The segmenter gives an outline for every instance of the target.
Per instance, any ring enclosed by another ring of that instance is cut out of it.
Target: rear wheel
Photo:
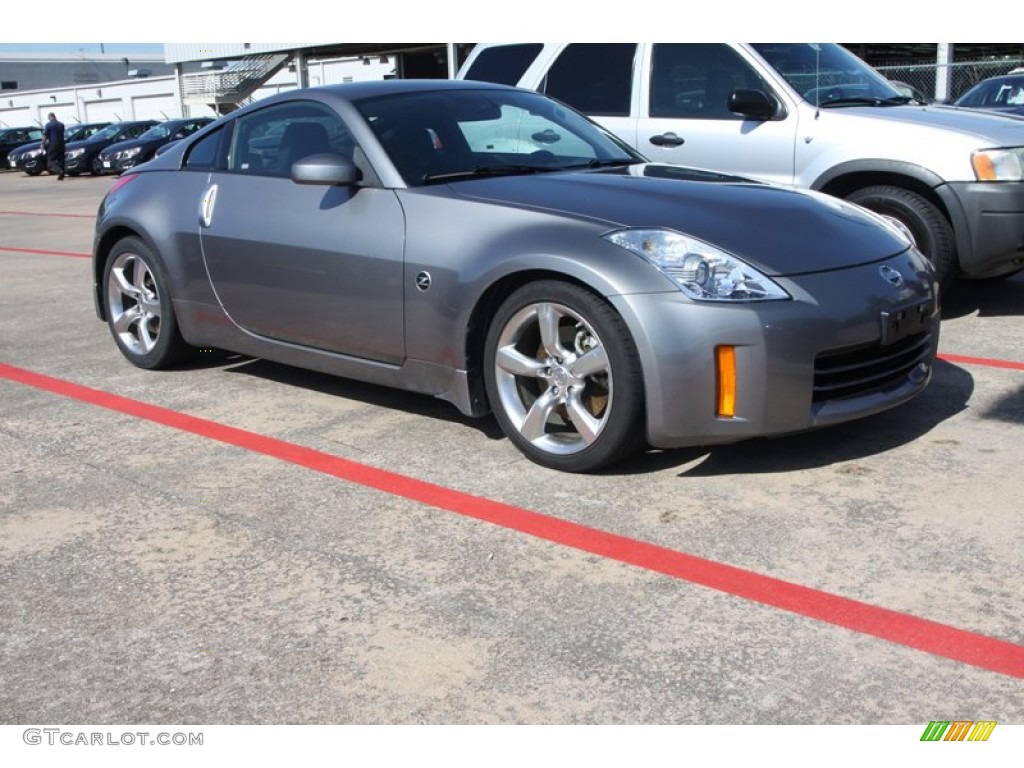
[[[957,272],[955,241],[952,227],[941,211],[931,202],[922,196],[905,188],[888,185],[878,185],[856,190],[847,197],[849,201],[859,204],[897,223],[911,235],[917,247],[929,260],[935,268],[941,286],[945,288],[951,283]]]
[[[118,242],[109,255],[104,272],[104,305],[110,330],[119,348],[126,358],[138,367],[150,369],[163,368],[188,359],[195,352],[181,336],[174,313],[168,283],[162,272],[160,265],[146,245],[138,238],[128,237]]]
[[[500,426],[512,442],[531,460],[546,467],[573,472],[594,471],[624,458],[644,446],[642,377],[636,348],[624,321],[609,305],[582,287],[556,281],[539,281],[515,291],[500,307],[489,328],[485,351],[485,381],[489,401]]]

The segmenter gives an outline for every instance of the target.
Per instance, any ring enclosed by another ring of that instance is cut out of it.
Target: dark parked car
[[[160,368],[185,360],[199,347],[214,347],[440,397],[472,417],[493,413],[510,440],[532,461],[564,471],[593,471],[643,448],[714,444],[826,426],[884,411],[917,396],[929,381],[938,338],[938,290],[934,269],[896,226],[861,207],[827,196],[684,167],[652,163],[582,115],[542,94],[480,82],[392,80],[289,91],[241,108],[123,176],[112,187],[96,214],[93,271],[96,308],[124,356],[140,368]]]
[[[99,162],[99,153],[113,143],[136,138],[159,122],[153,120],[129,121],[113,123],[84,140],[68,143],[66,148],[65,163],[66,173],[73,176],[85,172],[96,174],[103,172]]]
[[[29,142],[41,142],[43,134],[41,128],[30,126],[26,127],[0,128],[0,168],[9,168],[7,157],[9,152]]]
[[[994,111],[1018,115],[1024,115],[1024,73],[987,78],[979,82],[953,102],[955,106]]]
[[[39,141],[20,146],[8,153],[8,164],[11,169],[24,170],[29,176],[36,176],[46,170],[46,154]],[[105,122],[83,123],[67,126],[65,132],[65,142],[69,143],[86,139],[111,123]]]
[[[159,148],[169,143],[183,139],[212,122],[214,118],[204,117],[202,118],[170,120],[152,127],[136,139],[118,142],[109,146],[100,153],[99,158],[100,172],[105,173],[120,173],[153,158]]]

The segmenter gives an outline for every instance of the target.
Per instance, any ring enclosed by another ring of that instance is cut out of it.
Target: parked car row
[[[165,121],[147,120],[79,124],[66,128],[65,171],[67,175],[120,173],[152,158],[160,147],[190,135],[213,120],[208,117]],[[40,128],[0,130],[0,152],[4,151],[5,134],[12,133],[21,140],[6,148],[6,166],[13,170],[22,170],[30,176],[40,175],[46,169],[46,153],[41,144],[42,132]]]
[[[46,170],[46,153],[41,144],[42,129],[33,129],[38,135],[34,135],[26,140],[32,143],[23,143],[11,150],[6,155],[8,167],[13,170],[21,170],[31,176],[36,176]],[[100,130],[108,126],[109,122],[99,122],[95,123],[84,123],[68,126],[65,131],[65,142],[72,142],[88,138]]]

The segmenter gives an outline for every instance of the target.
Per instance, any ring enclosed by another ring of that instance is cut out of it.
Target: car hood
[[[458,196],[501,205],[521,206],[603,223],[609,230],[625,227],[666,228],[696,237],[743,258],[764,273],[776,276],[835,270],[885,259],[906,250],[908,243],[864,209],[822,194],[663,164],[644,164],[601,171],[563,172],[483,179],[452,183],[449,188]]]
[[[39,141],[23,144],[10,151],[7,158],[20,156],[20,155],[32,150],[41,149],[42,147]]]
[[[105,147],[112,141],[108,139],[95,140],[92,138],[70,142],[66,144],[66,150],[76,149],[82,147],[92,148],[99,147]]]
[[[162,140],[146,139],[148,140],[132,139],[112,143],[104,149],[104,154],[112,154],[115,152],[138,147],[148,148],[148,145],[159,142]]]
[[[977,137],[980,141],[979,146],[1006,147],[1024,145],[1024,120],[1008,114],[949,105],[902,105],[898,106],[874,107],[862,106],[835,108],[822,107],[822,111],[826,110],[867,117],[873,120],[881,120],[918,126],[924,128],[935,128],[958,132],[964,135]]]

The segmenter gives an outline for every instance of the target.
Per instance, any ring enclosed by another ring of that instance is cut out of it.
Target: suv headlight
[[[1024,147],[981,150],[972,153],[971,161],[974,172],[978,181],[1024,181]]]
[[[739,258],[703,241],[671,230],[655,229],[624,229],[605,234],[603,238],[636,254],[658,269],[677,285],[690,298],[701,301],[742,302],[790,299],[789,294],[772,280]]]
[[[85,152],[85,148],[77,148],[67,152],[65,156],[69,159],[74,159],[80,156]]]
[[[141,149],[140,147],[137,147],[119,151],[116,156],[116,159],[122,160],[126,160],[132,158],[136,156],[140,153]]]

